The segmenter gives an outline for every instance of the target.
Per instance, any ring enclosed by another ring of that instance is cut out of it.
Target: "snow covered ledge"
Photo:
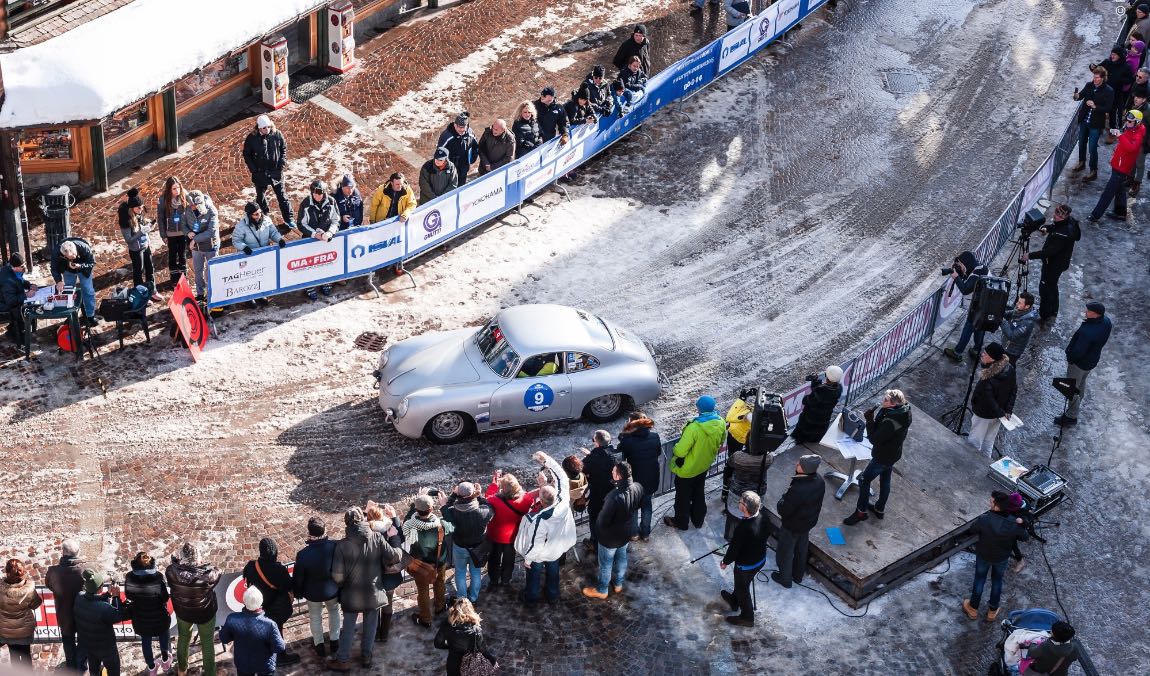
[[[138,0],[48,41],[0,56],[6,95],[0,114],[0,127],[10,128],[97,121],[132,103],[161,90],[204,65],[245,46],[327,4],[324,0]],[[167,30],[173,26],[199,26],[199,30]]]

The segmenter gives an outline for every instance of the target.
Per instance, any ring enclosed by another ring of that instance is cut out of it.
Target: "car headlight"
[[[382,354],[380,359],[379,368],[382,370],[387,364],[389,360],[390,356],[390,350],[385,350]]]
[[[404,417],[408,411],[409,407],[409,397],[403,398],[398,407],[396,414],[398,418]]]

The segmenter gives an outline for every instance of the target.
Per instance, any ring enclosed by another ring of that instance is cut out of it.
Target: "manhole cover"
[[[916,93],[922,89],[922,84],[917,74],[912,72],[902,71],[889,71],[884,74],[885,80],[885,85],[888,91],[897,94],[903,94]]]
[[[302,103],[330,88],[342,81],[344,75],[335,73],[316,67],[308,67],[291,75],[289,86],[289,96],[293,102]]]
[[[366,332],[355,338],[354,343],[357,348],[373,352],[380,352],[385,348],[387,337],[383,335],[373,332]]]

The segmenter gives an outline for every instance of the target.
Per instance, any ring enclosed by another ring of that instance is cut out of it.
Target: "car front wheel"
[[[600,423],[610,422],[618,418],[623,411],[626,399],[622,394],[611,394],[598,397],[588,402],[583,411],[583,417],[593,422]]]
[[[433,417],[427,424],[424,432],[426,437],[431,441],[438,444],[449,444],[457,442],[469,435],[473,427],[470,417],[463,413],[453,411],[441,413]]]

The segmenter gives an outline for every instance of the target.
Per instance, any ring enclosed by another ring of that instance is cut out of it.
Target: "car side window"
[[[599,359],[586,353],[568,352],[566,360],[567,369],[567,373],[571,374],[596,368],[600,365]]]
[[[517,375],[518,378],[540,377],[562,373],[561,362],[562,353],[546,353],[530,357],[524,360]]]

